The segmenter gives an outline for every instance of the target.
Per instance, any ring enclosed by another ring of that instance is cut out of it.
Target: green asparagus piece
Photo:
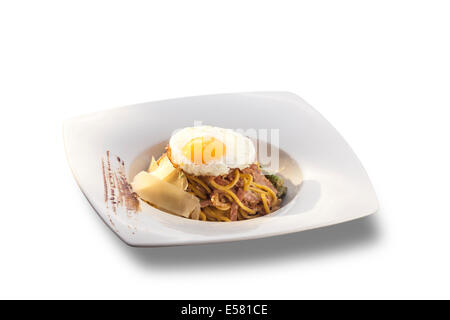
[[[277,197],[280,198],[284,197],[286,195],[287,191],[287,187],[285,186],[284,185],[284,181],[281,177],[271,174],[267,174],[266,177],[274,186],[277,190]]]

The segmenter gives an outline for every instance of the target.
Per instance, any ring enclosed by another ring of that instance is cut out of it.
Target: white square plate
[[[67,120],[64,125],[64,138],[67,157],[75,177],[82,191],[104,222],[126,243],[133,246],[161,246],[209,243],[260,238],[296,232],[335,224],[359,218],[376,212],[378,207],[376,196],[369,179],[360,162],[349,146],[334,128],[316,111],[303,100],[292,93],[279,92],[226,94],[191,97],[146,103],[109,110]],[[141,202],[139,210],[134,210],[138,200],[131,197],[127,184],[138,171],[146,169],[152,156],[159,157],[174,129],[193,125],[196,120],[214,126],[234,129],[258,128],[279,129],[279,140],[281,153],[280,172],[289,182],[290,188],[288,196],[281,209],[267,216],[251,220],[225,223],[196,221],[167,214]]]

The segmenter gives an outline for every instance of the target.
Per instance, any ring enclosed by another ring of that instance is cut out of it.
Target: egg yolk
[[[198,137],[189,141],[183,148],[183,154],[195,164],[204,164],[208,163],[213,160],[217,160],[221,158],[225,155],[226,148],[224,143],[212,137]]]

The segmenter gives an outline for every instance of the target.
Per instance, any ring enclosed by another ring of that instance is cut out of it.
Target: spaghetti
[[[205,221],[221,221],[226,222],[231,221],[252,219],[258,217],[268,214],[278,209],[282,200],[277,197],[276,190],[270,181],[265,178],[257,164],[243,170],[236,169],[228,175],[216,177],[204,176],[195,176],[184,173],[187,177],[188,185],[187,191],[192,193],[202,200],[202,207],[200,215],[200,220]]]

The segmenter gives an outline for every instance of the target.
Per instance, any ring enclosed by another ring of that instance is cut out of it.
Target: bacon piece
[[[260,196],[250,191],[244,191],[244,189],[243,188],[239,188],[236,195],[239,199],[239,200],[252,209],[258,204],[261,200]]]
[[[219,176],[214,178],[214,181],[218,184],[223,186],[228,185],[231,181],[228,179],[229,175],[224,175],[226,176]]]
[[[233,221],[237,221],[237,218],[238,214],[237,216],[239,206],[238,206],[236,202],[233,202],[232,206],[231,204],[230,216],[230,220]]]
[[[261,171],[256,164],[252,164],[250,167],[243,169],[243,173],[251,174],[255,183],[269,187],[276,195],[277,191],[276,189],[273,185],[264,175]]]
[[[210,206],[212,206],[212,204],[211,200],[201,200],[200,203],[200,207],[203,208]]]

